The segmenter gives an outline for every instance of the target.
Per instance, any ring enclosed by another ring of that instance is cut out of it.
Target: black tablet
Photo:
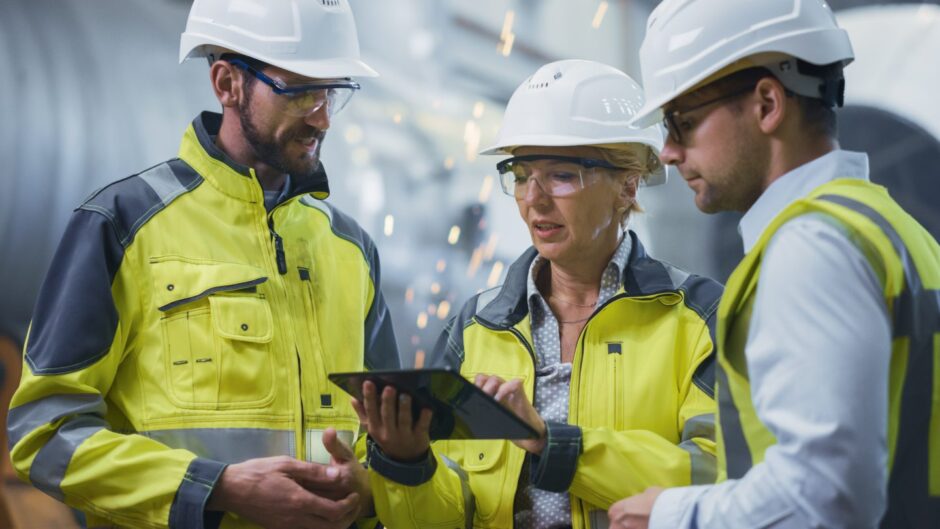
[[[365,372],[334,373],[329,375],[329,379],[348,393],[361,401],[362,382],[369,380],[376,384],[379,394],[387,384],[412,396],[413,415],[416,419],[421,408],[429,408],[433,412],[430,434],[430,439],[533,439],[538,437],[537,431],[508,409],[461,376],[460,372],[444,369],[408,369],[404,370],[380,370]]]

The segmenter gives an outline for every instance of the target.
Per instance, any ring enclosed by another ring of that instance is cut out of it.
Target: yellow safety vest
[[[893,331],[889,379],[889,420],[888,429],[889,471],[888,509],[882,523],[884,527],[905,527],[914,521],[921,527],[940,527],[940,248],[935,239],[894,201],[883,187],[859,180],[839,179],[820,186],[807,197],[791,204],[774,219],[729,279],[719,310],[718,336],[719,352],[718,394],[719,408],[718,460],[719,480],[741,478],[753,466],[763,461],[766,450],[777,440],[756,414],[751,395],[745,350],[763,253],[776,231],[785,223],[798,216],[811,213],[828,215],[840,225],[868,259],[880,280]]]

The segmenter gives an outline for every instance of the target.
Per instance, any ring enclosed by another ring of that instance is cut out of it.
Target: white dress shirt
[[[891,352],[891,330],[880,283],[865,257],[841,230],[818,215],[806,215],[789,221],[777,231],[764,252],[746,348],[751,395],[758,416],[778,441],[766,451],[764,461],[754,466],[743,478],[714,485],[668,489],[656,500],[650,522],[650,528],[808,528],[821,527],[876,528],[887,506],[887,480],[888,371]],[[745,251],[750,252],[767,226],[786,206],[826,182],[839,178],[869,179],[867,155],[837,150],[787,173],[771,184],[739,223]]]

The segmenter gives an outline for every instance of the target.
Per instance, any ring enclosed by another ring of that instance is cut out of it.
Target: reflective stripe
[[[30,467],[29,479],[34,486],[49,495],[64,502],[64,495],[60,486],[75,450],[87,439],[107,426],[103,418],[88,415],[84,415],[65,422],[38,452]]]
[[[324,430],[320,429],[309,429],[305,431],[305,455],[307,461],[324,464],[329,464],[331,456],[324,446],[322,441]],[[344,430],[337,430],[338,438],[343,441],[352,448],[354,444],[355,436],[355,432]]]
[[[877,211],[864,203],[839,195],[823,195],[818,199],[841,205],[865,216],[880,228],[890,241],[904,268],[905,287],[894,301],[892,326],[895,338],[907,337],[909,341],[907,370],[903,382],[898,430],[890,476],[888,493],[889,507],[882,524],[886,527],[894,527],[910,519],[920,520],[930,526],[929,520],[940,521],[940,497],[930,497],[930,469],[940,465],[935,460],[940,454],[933,446],[935,433],[931,431],[938,412],[932,398],[938,365],[935,360],[933,342],[940,329],[940,291],[925,290],[919,272],[906,244],[892,225]],[[915,491],[924,491],[924,497]]]
[[[9,412],[8,419],[9,447],[11,449],[27,435],[43,426],[54,423],[61,419],[72,416],[86,414],[97,415],[103,417],[106,411],[106,407],[100,394],[60,394],[53,395],[12,408]]]
[[[686,421],[683,430],[681,441],[678,446],[690,454],[691,480],[692,485],[714,483],[716,479],[716,457],[704,451],[694,442],[694,438],[715,440],[715,414],[704,414],[693,417]]]
[[[164,206],[168,205],[174,199],[181,194],[187,191],[171,169],[169,165],[165,163],[158,165],[138,175],[145,183],[151,187]]]
[[[466,472],[454,461],[444,456],[440,456],[447,467],[457,474],[460,480],[462,496],[463,497],[465,518],[465,529],[472,529],[475,512],[475,499],[472,493],[469,482],[469,478]]]
[[[728,479],[740,479],[754,465],[751,452],[745,438],[738,410],[733,400],[727,375],[720,362],[717,367],[718,389],[717,393],[719,410],[719,416],[722,438],[725,450],[725,463]]]
[[[609,529],[610,523],[607,511],[598,509],[589,512],[589,524],[590,529]]]
[[[293,430],[275,430],[244,428],[199,428],[197,429],[181,429],[145,431],[140,433],[169,447],[189,450],[200,457],[226,463],[236,463],[255,458],[282,455],[296,457]]]

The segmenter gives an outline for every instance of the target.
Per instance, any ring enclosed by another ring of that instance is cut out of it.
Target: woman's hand
[[[531,453],[539,455],[545,448],[547,428],[544,421],[526,396],[522,379],[517,379],[506,381],[495,375],[481,375],[476,376],[474,383],[486,393],[505,406],[531,426],[539,433],[539,439],[524,439],[511,441],[516,445]]]
[[[430,409],[422,409],[416,423],[413,417],[411,396],[401,393],[391,386],[386,386],[379,396],[375,383],[365,380],[362,389],[363,401],[352,400],[353,407],[359,416],[360,422],[366,426],[369,435],[388,457],[403,462],[417,461],[426,454],[430,446],[429,431],[432,414]]]

